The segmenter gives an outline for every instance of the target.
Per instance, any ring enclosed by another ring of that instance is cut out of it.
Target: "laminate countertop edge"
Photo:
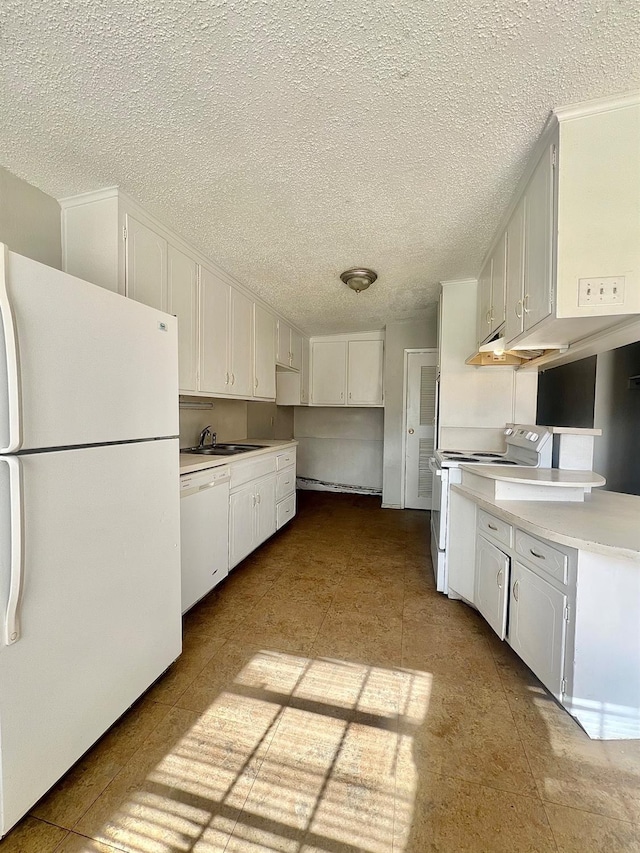
[[[286,440],[251,438],[236,441],[223,443],[244,444],[261,444],[260,449],[238,454],[231,456],[209,457],[191,453],[180,453],[180,475],[204,470],[254,458],[273,452],[275,450],[283,450],[292,449],[298,445],[297,440]]]
[[[476,503],[479,507],[530,534],[561,545],[606,556],[627,559],[640,563],[640,496],[600,490],[585,496],[584,502],[506,501],[495,501],[462,485],[452,484],[451,490]]]

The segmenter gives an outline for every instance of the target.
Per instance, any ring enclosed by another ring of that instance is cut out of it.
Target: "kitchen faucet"
[[[217,440],[217,436],[216,432],[212,432],[211,425],[207,425],[201,432],[199,438],[199,448],[204,447],[207,436],[210,438],[210,445],[215,446]]]

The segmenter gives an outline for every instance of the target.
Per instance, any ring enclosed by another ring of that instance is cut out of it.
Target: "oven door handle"
[[[429,469],[433,474],[434,476],[438,477],[442,477],[442,470],[437,464],[434,457],[430,457],[428,463]]]

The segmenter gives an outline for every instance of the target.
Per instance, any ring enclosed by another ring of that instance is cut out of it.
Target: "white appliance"
[[[179,475],[177,331],[175,318],[11,252],[0,244],[0,834],[1,838],[181,653],[178,479]]]
[[[460,464],[496,465],[552,468],[552,452],[553,446],[551,430],[542,426],[508,424],[504,430],[507,452],[438,450],[429,461],[429,467],[433,474],[433,494],[431,516],[431,555],[437,590],[446,594],[448,590],[447,573],[447,553],[449,530],[449,492],[451,484],[460,483],[462,478]]]
[[[228,543],[230,466],[221,466],[181,475],[180,480],[181,556],[182,586],[182,612],[184,613],[226,577],[229,570],[229,550]]]

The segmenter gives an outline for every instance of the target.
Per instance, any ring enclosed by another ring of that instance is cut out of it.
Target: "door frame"
[[[407,410],[406,412],[407,399],[408,359],[409,354],[425,354],[438,353],[438,347],[420,347],[418,348],[408,348],[404,350],[403,383],[402,412],[402,427],[401,458],[402,462],[401,469],[401,493],[400,508],[405,509],[406,464]],[[437,424],[434,426],[436,430],[434,434],[434,442],[437,442]]]

